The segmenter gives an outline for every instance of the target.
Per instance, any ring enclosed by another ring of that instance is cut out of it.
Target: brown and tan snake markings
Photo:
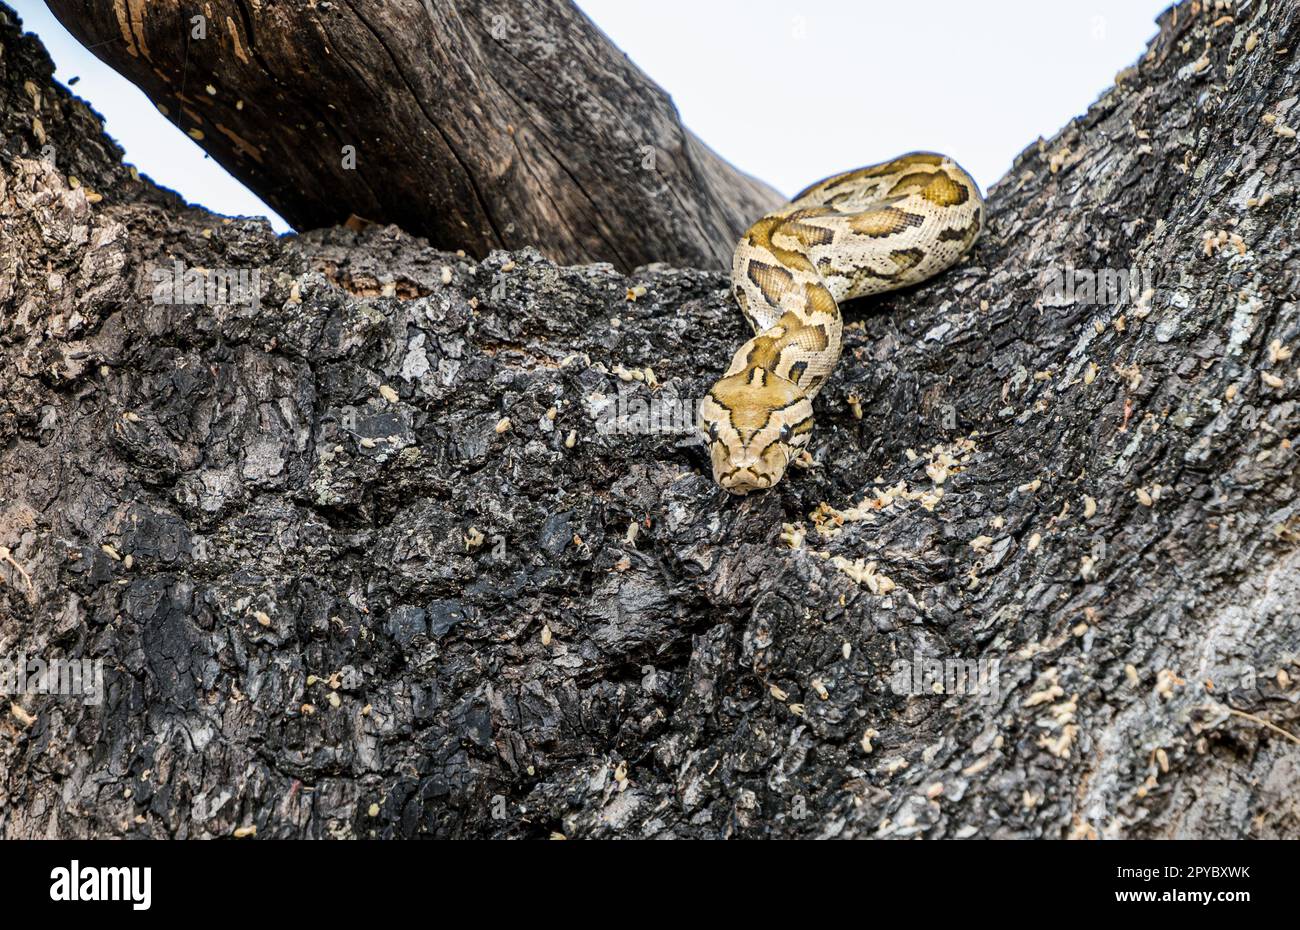
[[[806,189],[785,207],[755,222],[737,244],[732,267],[733,292],[755,335],[737,350],[729,367],[702,402],[700,416],[716,482],[733,494],[773,487],[808,443],[813,425],[812,400],[831,374],[841,354],[843,322],[838,305],[843,301],[916,284],[945,271],[973,247],[983,223],[983,199],[973,179],[951,159],[935,153],[914,153],[829,178]]]

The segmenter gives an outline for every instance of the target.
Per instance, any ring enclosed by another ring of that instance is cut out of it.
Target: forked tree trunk
[[[610,261],[624,271],[655,261],[714,268],[728,264],[734,241],[747,224],[783,198],[725,163],[683,127],[673,103],[568,0],[401,0],[266,4],[232,0],[49,0],[49,7],[83,44],[142,89],[159,109],[299,230],[340,224],[352,216],[399,226],[448,250],[462,248],[480,259],[492,249],[536,246],[557,262]]]
[[[277,238],[260,222],[224,222],[131,179],[83,106],[53,84],[38,44],[5,25],[0,53],[0,653],[103,659],[104,703],[20,694],[0,725],[0,835],[28,836],[379,836],[1295,837],[1299,828],[1300,534],[1295,443],[1300,422],[1297,106],[1297,6],[1266,0],[1233,15],[1190,2],[1169,10],[1148,53],[1082,118],[1025,152],[991,193],[989,231],[969,263],[920,289],[851,309],[846,358],[817,403],[816,468],[792,474],[776,492],[734,500],[712,485],[700,444],[670,428],[724,367],[744,328],[719,271],[557,267],[530,250],[462,259],[390,228]],[[452,213],[539,214],[530,194],[448,182],[443,203]],[[260,307],[238,295],[153,293],[178,259],[198,282],[256,271]],[[245,113],[241,138],[285,132],[272,94]],[[987,673],[981,687],[925,679],[926,663]],[[288,68],[278,71],[286,111],[306,93]],[[391,86],[400,68],[366,57],[373,86]],[[352,196],[347,176],[329,176],[310,197]],[[552,244],[560,253],[586,240],[567,225]],[[406,142],[400,123],[361,146]],[[325,26],[300,37],[305,50],[325,47]],[[346,80],[320,55],[326,86]],[[173,54],[146,32],[152,60]],[[662,430],[633,431],[652,409]],[[1112,292],[1129,268],[1139,285]],[[439,116],[444,133],[472,131]]]

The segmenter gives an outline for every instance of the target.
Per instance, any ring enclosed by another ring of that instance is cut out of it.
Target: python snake
[[[700,426],[708,442],[715,481],[734,495],[773,487],[808,443],[813,427],[812,401],[832,372],[841,354],[843,321],[838,305],[843,301],[917,284],[949,268],[971,249],[983,225],[983,200],[975,181],[951,159],[939,154],[919,152],[824,179],[801,192],[789,204],[754,223],[739,241],[733,258],[732,283],[737,303],[756,335],[738,349],[728,369],[707,394],[700,407]]]

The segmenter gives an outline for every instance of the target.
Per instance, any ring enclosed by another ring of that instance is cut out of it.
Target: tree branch
[[[397,225],[438,245],[483,257],[492,249],[533,245],[558,262],[608,261],[625,270],[653,261],[723,268],[739,233],[755,218],[782,200],[773,190],[729,167],[682,126],[674,104],[573,5],[563,0],[393,0],[383,3],[260,4],[215,0],[199,9],[181,1],[49,0],[55,15],[95,54],[142,89],[167,117],[299,230],[340,224],[351,216]]]

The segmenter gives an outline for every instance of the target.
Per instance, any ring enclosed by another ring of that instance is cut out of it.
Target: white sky
[[[1136,60],[1155,31],[1154,19],[1169,0],[801,0],[577,0],[581,7],[639,67],[673,96],[686,125],[724,158],[789,195],[828,174],[883,160],[913,149],[934,149],[956,157],[986,189],[1006,172],[1014,156],[1038,137],[1052,135],[1110,85],[1116,73]],[[11,0],[27,29],[39,35],[54,60],[59,81],[81,76],[73,89],[105,117],[107,129],[142,173],[193,201],[225,215],[268,215],[279,232],[288,226],[164,118],[139,90],[100,62],[65,31],[40,0]]]

